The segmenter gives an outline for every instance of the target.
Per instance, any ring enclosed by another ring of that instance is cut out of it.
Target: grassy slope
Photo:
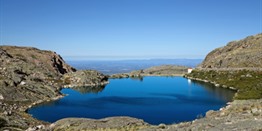
[[[228,87],[233,87],[237,89],[238,91],[235,97],[235,99],[257,99],[262,98],[262,71],[256,70],[257,71],[245,70],[226,70],[222,71],[214,70],[194,70],[193,72],[185,76],[189,77],[198,78],[199,78],[203,80],[206,80],[214,82],[220,85],[225,85]]]

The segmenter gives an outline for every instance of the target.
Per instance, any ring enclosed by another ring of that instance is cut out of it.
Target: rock
[[[73,72],[63,75],[62,80],[64,84],[64,87],[75,87],[92,86],[99,86],[108,84],[108,77],[104,75],[103,74],[93,70],[82,70],[74,72]]]
[[[227,88],[227,86],[226,85],[222,85],[223,88]]]
[[[225,112],[221,112],[220,115],[221,116],[225,116]]]
[[[129,74],[114,74],[109,77],[112,79],[117,79],[124,78],[128,78],[129,76]]]
[[[55,130],[54,129],[56,125],[53,123],[49,125],[49,127],[51,130]]]
[[[252,75],[248,74],[247,73],[246,77],[252,77]]]
[[[252,108],[251,111],[251,113],[255,114],[258,113],[258,109],[256,108]]]
[[[41,130],[45,128],[45,126],[43,125],[39,125],[35,127],[39,130]]]
[[[206,80],[202,80],[207,83],[210,81]]]
[[[10,111],[5,111],[2,113],[8,116],[12,115],[12,111],[8,110]]]
[[[19,84],[21,85],[25,85],[27,83],[23,81]]]
[[[210,111],[206,112],[206,117],[212,117],[217,113],[213,110],[208,110]]]
[[[158,128],[161,129],[166,129],[168,127],[166,125],[161,123],[161,124],[158,125]]]
[[[4,98],[2,94],[0,94],[0,100],[3,100]]]
[[[25,131],[36,131],[38,129],[35,127],[30,127]]]

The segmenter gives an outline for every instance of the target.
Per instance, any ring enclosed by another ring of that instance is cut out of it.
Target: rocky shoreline
[[[187,79],[199,81],[207,83],[210,83],[217,87],[220,87],[228,89],[235,91],[237,91],[237,89],[236,88],[231,86],[229,87],[226,85],[221,85],[214,81],[210,81],[205,79],[196,78],[187,76],[187,75],[182,76],[186,78],[187,78]]]

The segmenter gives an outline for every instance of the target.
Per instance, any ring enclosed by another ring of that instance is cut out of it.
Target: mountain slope
[[[204,68],[262,68],[262,34],[258,34],[256,35],[247,37],[244,39],[238,41],[234,41],[230,42],[225,46],[220,48],[218,48],[212,51],[206,56],[205,60],[201,63],[199,67]]]
[[[28,47],[3,46],[0,46],[0,55],[1,53],[0,59],[1,63],[0,64],[0,94],[5,101],[17,101],[30,102],[35,101],[40,99],[44,99],[48,97],[51,98],[57,95],[58,90],[59,86],[54,82],[59,80],[62,74],[75,71],[75,69],[65,63],[63,59],[59,55],[54,52],[50,51],[45,51],[34,48]]]

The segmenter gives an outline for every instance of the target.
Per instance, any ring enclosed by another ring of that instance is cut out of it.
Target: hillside
[[[0,90],[0,94],[4,100],[8,101],[12,101],[31,102],[36,101],[40,99],[50,98],[56,96],[58,91],[58,85],[54,82],[59,80],[62,75],[66,73],[75,71],[75,69],[65,63],[63,59],[59,55],[54,52],[50,51],[42,51],[35,48],[26,47],[4,46],[0,46],[0,52],[1,56],[0,57],[0,84],[1,88]]]
[[[247,37],[244,39],[236,41],[229,42],[226,46],[219,48],[216,49],[212,51],[206,56],[205,60],[201,63],[199,67],[204,68],[262,68],[262,34],[258,34],[256,35]]]
[[[62,96],[60,89],[64,86],[70,84],[74,84],[76,79],[82,82],[77,84],[80,86],[88,85],[93,86],[102,85],[107,83],[107,77],[102,74],[95,71],[77,71],[72,67],[64,62],[61,56],[51,51],[40,50],[35,48],[29,47],[3,46],[0,46],[0,114],[0,130],[25,130],[30,126],[45,123],[35,119],[25,112],[27,109],[33,105],[51,100],[57,99]],[[65,81],[63,76],[66,76],[69,81]]]
[[[191,74],[186,75],[186,77],[212,83],[220,87],[233,89],[238,91],[237,92],[234,99],[257,99],[262,98],[262,34],[258,34],[256,35],[247,37],[244,39],[237,41],[230,42],[225,46],[214,50],[209,53],[204,60],[197,69],[193,70]]]
[[[56,83],[62,75],[66,73],[75,71],[75,69],[70,66],[66,64],[60,56],[54,52],[50,51],[44,51],[29,47],[2,46],[0,46],[0,106],[3,108],[0,108],[0,126],[0,130],[5,129],[13,130],[21,128],[23,129],[33,124],[42,122],[34,119],[30,116],[24,112],[28,107],[30,105],[41,102],[56,98],[62,95],[59,93],[60,84]]]

